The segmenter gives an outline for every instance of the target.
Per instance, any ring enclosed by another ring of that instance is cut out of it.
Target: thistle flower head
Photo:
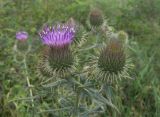
[[[91,10],[89,17],[90,23],[90,24],[94,26],[98,26],[102,25],[103,22],[103,18],[102,11],[98,9],[95,9]]]
[[[45,51],[44,56],[41,58],[43,59],[41,65],[43,65],[44,66],[40,68],[44,69],[40,71],[45,71],[45,73],[49,73],[48,75],[54,76],[57,77],[62,77],[69,73],[67,70],[71,71],[72,66],[74,62],[74,58],[72,55],[72,51],[70,50],[70,46],[69,46],[72,42],[75,34],[75,30],[74,26],[70,23],[69,22],[63,25],[59,25],[51,27],[46,26],[43,30],[39,33],[43,44],[47,45],[47,47]]]
[[[44,44],[48,46],[57,47],[55,46],[60,46],[69,45],[73,40],[75,32],[74,27],[73,27],[69,25],[65,25],[67,24],[62,25],[58,24],[60,25],[49,27],[50,26],[45,26],[44,28],[39,34],[43,43]]]
[[[15,48],[13,48],[17,51],[22,52],[24,53],[25,51],[26,53],[30,51],[30,46],[27,40],[28,38],[28,33],[24,31],[20,31],[16,33],[16,40],[19,40],[15,42]]]
[[[22,41],[26,40],[27,38],[28,40],[28,33],[24,31],[20,31],[16,33],[16,39]]]

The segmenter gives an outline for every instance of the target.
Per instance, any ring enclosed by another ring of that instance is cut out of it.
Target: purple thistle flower
[[[65,24],[63,25],[58,25],[55,27],[54,25],[53,27],[45,26],[44,28],[39,34],[43,43],[44,44],[50,46],[55,46],[53,47],[60,46],[69,45],[73,40],[75,34],[75,30],[73,26],[70,26],[68,23],[67,25]]]
[[[20,31],[16,33],[16,39],[19,40],[23,41],[27,39],[28,37],[28,33],[24,31]]]

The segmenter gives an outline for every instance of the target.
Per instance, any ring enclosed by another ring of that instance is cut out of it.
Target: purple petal
[[[19,40],[24,40],[28,39],[28,33],[24,31],[19,31],[21,32],[17,32],[16,35],[16,39]],[[41,34],[40,35],[41,37]]]
[[[54,27],[50,27],[50,28],[47,26],[44,28],[43,29],[39,34],[41,39],[43,43],[44,44],[50,46],[62,46],[67,44],[67,45],[71,43],[73,40],[73,36],[74,38],[75,32],[74,27],[68,26],[66,24],[62,25],[58,24],[58,25]]]

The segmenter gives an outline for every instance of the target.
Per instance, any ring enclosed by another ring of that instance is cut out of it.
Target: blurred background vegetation
[[[20,30],[24,30],[28,32],[30,40],[37,43],[35,40],[39,41],[38,32],[41,28],[43,24],[47,23],[64,22],[72,17],[83,24],[85,26],[88,15],[92,7],[96,7],[100,8],[103,12],[107,20],[109,25],[114,27],[117,30],[123,30],[127,32],[129,36],[129,39],[132,43],[133,48],[132,50],[132,58],[134,62],[135,66],[134,75],[133,74],[134,80],[129,80],[124,83],[119,89],[116,93],[116,102],[112,102],[119,108],[121,114],[116,117],[160,117],[160,58],[159,60],[160,54],[160,0],[0,0],[0,70],[0,116],[5,113],[6,117],[29,117],[31,116],[28,110],[28,102],[23,100],[19,101],[12,101],[15,99],[20,98],[27,97],[27,93],[26,82],[24,78],[24,74],[22,72],[22,68],[17,66],[13,61],[13,48],[15,37],[16,32]],[[30,74],[32,78],[31,82],[36,88],[37,82],[34,73],[35,66],[35,62],[39,59],[35,51],[30,58],[34,58],[28,64]],[[111,117],[112,115],[105,114],[104,117]]]

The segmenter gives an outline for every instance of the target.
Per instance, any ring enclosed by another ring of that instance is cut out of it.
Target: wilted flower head
[[[28,37],[28,33],[24,31],[20,31],[16,33],[16,39],[19,40],[23,41],[27,39]]]
[[[64,24],[65,25],[60,25],[49,27],[50,26],[45,26],[44,28],[39,34],[43,43],[44,44],[50,46],[60,46],[69,45],[73,40],[75,32],[74,27],[72,27],[68,25]]]
[[[89,17],[90,23],[92,26],[98,26],[102,25],[103,21],[103,18],[102,11],[96,8],[96,9],[91,10]]]

